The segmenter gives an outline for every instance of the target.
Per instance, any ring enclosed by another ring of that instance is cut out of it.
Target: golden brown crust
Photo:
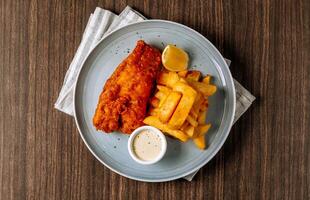
[[[99,100],[95,114],[93,118],[93,123],[97,130],[102,130],[108,133],[117,130],[119,130],[125,133],[130,133],[135,129],[143,124],[143,120],[146,114],[147,104],[149,98],[156,79],[157,73],[159,72],[161,63],[161,55],[160,51],[140,40],[133,51],[117,68],[107,81],[101,94]]]

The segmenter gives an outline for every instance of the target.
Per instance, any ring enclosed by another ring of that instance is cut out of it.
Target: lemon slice
[[[171,71],[182,71],[187,69],[188,65],[189,57],[187,53],[184,50],[173,45],[167,45],[164,50],[162,54],[162,63],[165,68]]]

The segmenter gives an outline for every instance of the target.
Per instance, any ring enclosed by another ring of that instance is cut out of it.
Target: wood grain
[[[306,0],[289,0],[283,1],[261,0],[216,0],[210,1],[142,0],[114,1],[110,0],[90,1],[70,0],[66,1],[16,0],[1,0],[0,6],[0,199],[176,199],[310,199],[310,26],[310,2]],[[143,183],[124,178],[112,172],[100,164],[89,152],[79,136],[73,118],[55,110],[53,106],[61,87],[66,70],[79,44],[90,13],[92,13],[97,5],[118,13],[128,4],[132,6],[150,18],[168,19],[188,25],[205,35],[221,52],[224,56],[232,60],[231,70],[234,77],[238,80],[257,97],[256,102],[236,124],[222,149],[213,160],[203,167],[192,182],[181,180],[164,183]]]

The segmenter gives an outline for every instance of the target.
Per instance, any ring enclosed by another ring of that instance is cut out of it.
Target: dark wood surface
[[[310,0],[287,0],[283,1],[261,0],[253,0],[175,1],[171,0],[87,1],[0,0],[0,7],[0,199],[135,199],[280,199],[310,199],[310,23]],[[234,77],[253,93],[257,98],[254,104],[234,126],[221,151],[200,171],[192,182],[181,180],[163,183],[146,183],[130,180],[112,172],[98,162],[90,153],[79,136],[73,118],[55,110],[53,106],[61,87],[65,73],[80,41],[89,16],[97,5],[118,13],[128,4],[137,9],[148,17],[172,20],[190,26],[203,34],[228,58],[232,60],[231,70]]]

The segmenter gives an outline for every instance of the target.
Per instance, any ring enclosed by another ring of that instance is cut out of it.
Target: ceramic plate
[[[204,166],[219,150],[228,136],[233,120],[235,108],[235,91],[232,77],[227,65],[219,52],[209,41],[196,31],[178,23],[160,20],[149,20],[129,25],[110,34],[101,41],[92,51],[84,62],[79,74],[75,90],[74,104],[75,114],[75,120],[81,136],[89,149],[96,158],[108,168],[119,174],[132,179],[151,182],[159,182],[177,179],[185,176]],[[190,69],[201,71],[204,75],[211,74],[213,78],[213,83],[219,88],[215,95],[209,98],[209,106],[207,122],[213,124],[206,137],[207,145],[207,149],[203,151],[197,149],[192,141],[186,143],[182,143],[174,139],[168,138],[167,153],[161,161],[153,165],[147,166],[138,164],[131,158],[127,149],[127,143],[129,136],[118,132],[107,134],[96,130],[92,124],[92,120],[100,94],[106,81],[123,59],[125,59],[135,46],[137,41],[141,39],[154,46],[162,50],[168,44],[174,44],[188,52],[190,57]]]

